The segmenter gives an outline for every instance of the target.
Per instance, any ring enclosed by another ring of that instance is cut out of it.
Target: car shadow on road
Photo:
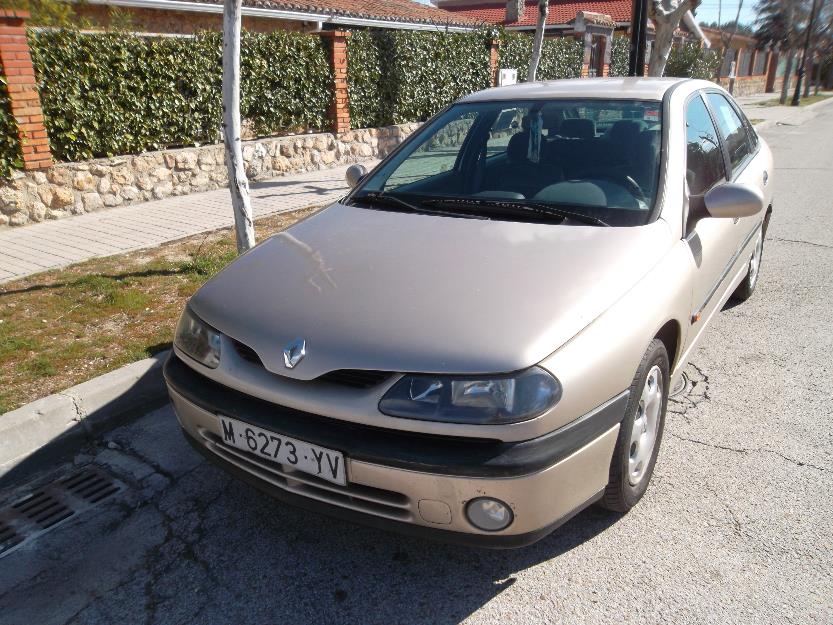
[[[591,507],[539,542],[522,549],[495,551],[462,547],[381,531],[308,512],[277,502],[207,462],[185,441],[169,405],[109,433],[87,448],[83,455],[125,484],[125,489],[94,510],[86,512],[22,550],[9,554],[0,569],[0,614],[9,614],[12,622],[50,624],[135,622],[209,625],[283,623],[453,625],[493,603],[497,614],[525,610],[523,595],[513,595],[511,606],[500,601],[501,594],[515,584],[518,574],[548,563],[539,575],[532,603],[549,600],[549,590],[571,582],[571,551],[609,529],[622,517]],[[29,601],[33,597],[49,595],[50,602]]]
[[[595,508],[585,510],[546,538],[526,548],[499,551],[461,547],[381,531],[299,510],[268,498],[247,485],[230,478],[221,495],[204,512],[200,527],[198,548],[213,601],[202,606],[198,616],[201,623],[227,622],[231,600],[247,605],[260,605],[252,615],[233,614],[236,624],[264,622],[262,617],[270,614],[274,622],[456,624],[493,601],[516,582],[516,574],[562,556],[613,526],[622,516]],[[195,482],[204,482],[209,492],[218,479],[225,479],[225,474],[205,463],[192,474]],[[162,606],[159,615],[182,612],[189,594],[166,593],[167,600],[182,604]],[[569,569],[549,568],[552,584],[568,583]]]

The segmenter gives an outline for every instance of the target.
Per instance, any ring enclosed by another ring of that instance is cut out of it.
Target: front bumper
[[[163,370],[175,410],[189,442],[216,464],[279,499],[301,507],[369,525],[464,544],[489,547],[517,547],[537,541],[600,496],[608,481],[610,461],[627,401],[626,392],[554,433],[529,441],[509,443],[491,440],[426,436],[359,425],[300,412],[263,401],[211,381],[172,355]],[[343,452],[347,462],[348,485],[341,487],[225,445],[221,439],[218,412],[293,437]],[[512,525],[498,532],[483,532],[468,522],[464,512],[467,501],[484,495],[505,501],[515,513]]]

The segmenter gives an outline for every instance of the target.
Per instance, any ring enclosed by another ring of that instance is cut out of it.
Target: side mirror
[[[363,164],[352,164],[346,171],[345,176],[348,187],[353,188],[358,185],[362,178],[367,175],[367,170]]]
[[[705,194],[703,198],[703,204],[708,216],[716,218],[740,218],[754,215],[760,212],[764,207],[764,196],[758,188],[746,184],[725,182],[715,187]]]

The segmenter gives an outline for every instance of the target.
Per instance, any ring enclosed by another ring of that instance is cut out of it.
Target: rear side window
[[[738,168],[750,154],[751,150],[746,128],[730,103],[723,95],[710,92],[707,96],[710,104],[714,111],[717,123],[725,140],[733,170]]]
[[[686,172],[690,193],[694,195],[702,195],[716,183],[725,177],[723,156],[716,131],[709,112],[700,96],[695,96],[688,104],[686,108],[686,125],[687,159]]]

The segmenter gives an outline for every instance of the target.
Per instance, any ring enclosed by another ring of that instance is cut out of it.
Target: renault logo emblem
[[[283,351],[285,366],[290,369],[294,368],[305,356],[305,339],[299,338],[293,341],[286,346]]]

